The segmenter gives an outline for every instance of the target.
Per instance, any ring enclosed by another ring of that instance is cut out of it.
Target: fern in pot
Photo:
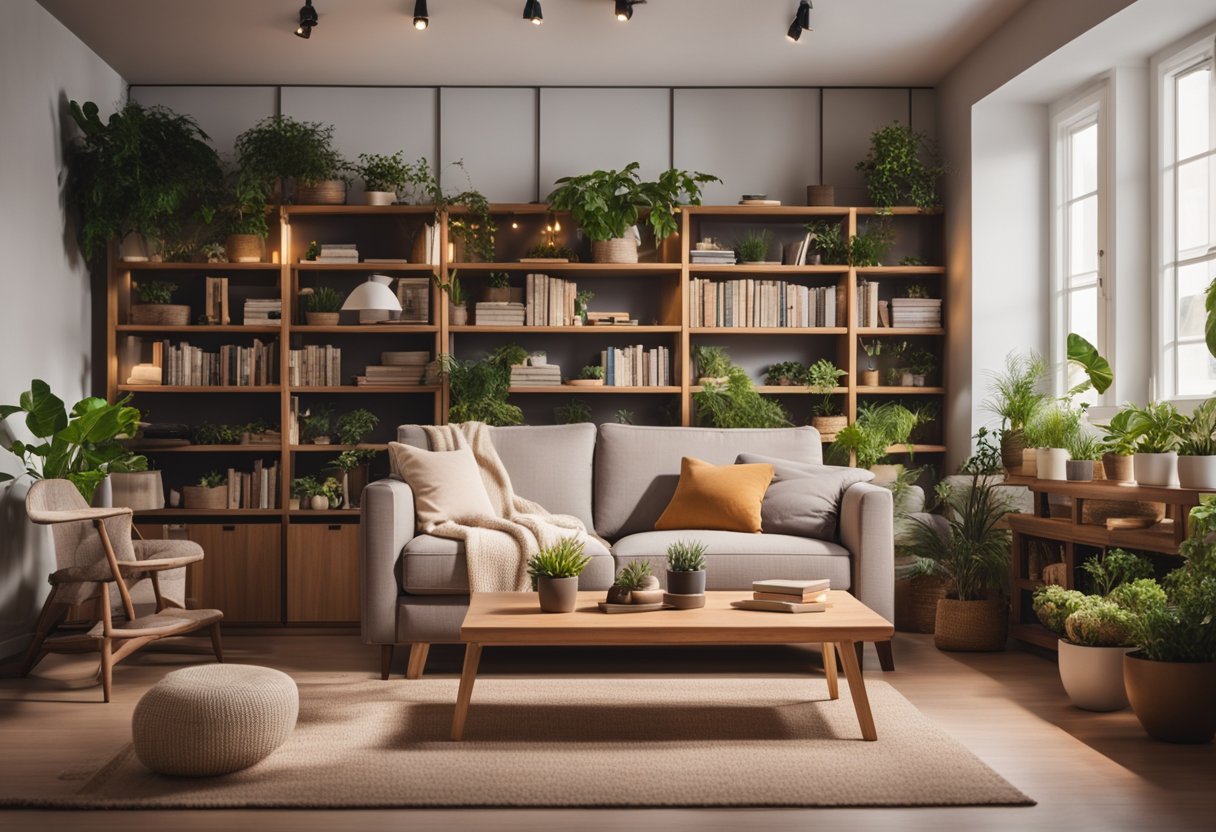
[[[268,188],[266,182],[238,173],[231,178],[225,204],[221,206],[224,228],[226,233],[225,252],[229,262],[239,263],[262,262],[264,243],[269,234],[267,215]]]
[[[900,445],[910,447],[910,438],[913,431],[928,419],[923,413],[912,411],[900,404],[888,401],[879,404],[865,403],[859,406],[856,422],[838,431],[828,456],[836,464],[848,464],[850,454],[854,456],[858,466],[869,470],[875,474],[874,484],[887,485],[899,479],[903,466],[888,462],[889,448]]]
[[[567,537],[550,546],[542,548],[528,559],[527,570],[538,593],[541,610],[547,613],[566,613],[573,612],[577,604],[578,578],[590,561],[590,557],[584,555],[584,544],[573,537]]]
[[[704,595],[706,586],[706,565],[705,560],[706,546],[698,541],[677,541],[666,548],[667,563],[666,580],[668,593],[678,595]]]
[[[1185,417],[1178,448],[1178,468],[1179,482],[1182,487],[1200,489],[1216,489],[1216,398],[1211,398],[1196,407],[1191,416]]]
[[[990,374],[989,397],[984,403],[984,408],[1001,419],[1002,425],[1000,442],[1003,466],[1011,473],[1020,472],[1023,467],[1024,451],[1029,447],[1024,432],[1026,426],[1034,421],[1050,398],[1041,389],[1047,370],[1046,362],[1036,353],[1020,354],[1012,351],[1006,356],[1004,369]]]
[[[816,361],[806,371],[806,381],[808,389],[817,396],[817,400],[812,406],[812,414],[811,424],[819,431],[822,441],[833,442],[837,434],[847,426],[847,417],[840,414],[836,397],[836,389],[841,379],[847,376],[847,372],[837,367],[831,360],[824,358]]]

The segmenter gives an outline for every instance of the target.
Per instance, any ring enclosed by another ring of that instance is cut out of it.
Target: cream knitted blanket
[[[553,545],[562,538],[574,536],[585,543],[589,537],[584,525],[577,517],[551,514],[540,505],[515,494],[508,474],[492,443],[489,427],[480,421],[442,426],[423,426],[433,451],[450,451],[469,446],[477,462],[483,483],[496,514],[459,524],[451,521],[429,525],[422,531],[435,536],[464,542],[470,592],[525,591],[531,589],[526,561],[541,548]]]

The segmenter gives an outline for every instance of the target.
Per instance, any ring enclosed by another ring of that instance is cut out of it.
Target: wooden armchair
[[[158,576],[161,571],[181,568],[204,557],[198,545],[188,541],[157,541],[154,548],[133,539],[132,512],[129,508],[90,508],[72,483],[66,480],[42,480],[33,485],[26,498],[27,513],[32,522],[52,526],[58,569],[48,577],[53,588],[40,613],[33,638],[21,669],[26,676],[47,653],[100,652],[101,660],[100,675],[106,702],[110,702],[113,666],[148,642],[209,627],[216,660],[222,661],[220,625],[224,613],[215,609],[186,610],[161,595]],[[127,585],[146,578],[151,580],[156,600],[156,612],[137,618]],[[73,606],[96,600],[97,613],[91,627],[58,631]],[[110,584],[116,585],[125,615],[115,622],[110,599]]]

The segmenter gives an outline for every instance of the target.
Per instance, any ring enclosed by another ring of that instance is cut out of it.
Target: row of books
[[[830,585],[829,579],[796,580],[772,579],[753,582],[753,598],[732,602],[732,607],[753,610],[790,613],[821,612],[827,610]]]
[[[857,325],[861,327],[876,327],[888,325],[885,320],[880,321],[880,317],[885,319],[885,301],[879,301],[879,286],[877,282],[863,280],[858,285]]]
[[[330,345],[308,345],[300,349],[290,349],[288,360],[288,384],[292,386],[305,387],[323,387],[340,386],[342,382],[341,361],[341,349]]]
[[[243,307],[243,325],[266,325],[272,323],[278,323],[282,317],[282,299],[252,299],[245,299]]]
[[[227,469],[227,509],[274,509],[282,507],[279,500],[279,468],[277,460],[266,466],[259,459],[254,463],[252,472],[239,472],[232,468]]]
[[[543,274],[527,274],[525,284],[525,326],[569,326],[574,325],[577,288],[576,282]]]
[[[228,305],[228,278],[207,276],[205,282],[204,318],[214,325],[227,325],[231,322]]]
[[[516,302],[479,302],[474,305],[474,324],[485,326],[522,326],[526,324],[527,311],[525,304]]]
[[[243,387],[276,385],[278,374],[278,347],[276,342],[264,343],[255,339],[250,347],[227,345],[219,347],[218,351],[211,352],[185,342],[175,345],[166,340],[152,343],[152,364],[161,368],[161,384],[168,386],[232,386]]]
[[[604,386],[636,387],[669,386],[671,382],[669,348],[662,346],[648,349],[640,345],[621,348],[609,348],[601,351],[601,365],[604,371]]]
[[[356,386],[393,387],[419,386],[425,383],[426,371],[431,359],[429,351],[399,351],[385,352],[381,354],[381,365],[367,365],[364,375],[356,376]]]
[[[837,293],[836,286],[812,287],[776,280],[764,280],[748,278],[722,281],[695,277],[691,282],[690,321],[693,327],[835,327],[845,320],[844,293]]]
[[[941,299],[927,298],[894,298],[890,301],[891,309],[892,326],[911,328],[939,328],[942,324]]]

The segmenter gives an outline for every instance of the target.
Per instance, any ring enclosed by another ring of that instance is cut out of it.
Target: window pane
[[[1097,190],[1097,142],[1098,130],[1096,122],[1071,134],[1070,141],[1070,167],[1071,177],[1069,197],[1074,197]]]
[[[1183,396],[1194,395],[1209,395],[1216,389],[1216,361],[1207,350],[1205,342],[1178,345],[1178,394]]]
[[[1068,296],[1068,319],[1069,331],[1076,333],[1102,349],[1098,339],[1098,291],[1096,287],[1091,287],[1070,292]]]
[[[1209,68],[1203,68],[1178,77],[1176,89],[1177,130],[1177,159],[1184,159],[1212,148],[1209,136],[1209,85],[1211,81],[1211,72]]]
[[[1180,258],[1203,254],[1212,243],[1210,231],[1212,222],[1212,193],[1209,167],[1213,161],[1207,157],[1178,166],[1178,215],[1177,219],[1178,253]]]
[[[1178,336],[1182,338],[1203,337],[1206,314],[1204,302],[1206,288],[1216,274],[1216,260],[1184,266],[1178,270],[1178,317],[1177,322]]]
[[[1097,256],[1097,196],[1093,195],[1079,201],[1069,207],[1068,249],[1069,263],[1069,274],[1094,271],[1098,269]]]

